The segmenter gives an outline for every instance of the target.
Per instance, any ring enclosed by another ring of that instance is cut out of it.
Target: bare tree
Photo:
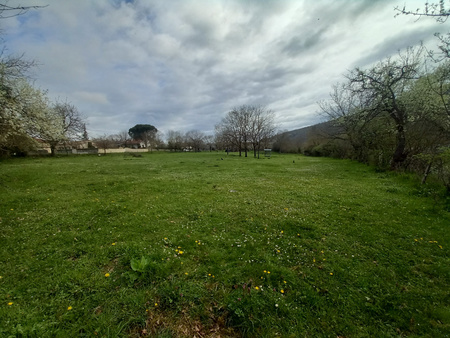
[[[38,9],[43,8],[48,6],[29,6],[13,5],[9,5],[9,1],[3,1],[0,5],[0,19],[4,19],[13,17],[18,16],[24,14],[30,10],[33,9]]]
[[[254,106],[249,108],[249,135],[252,145],[254,153],[254,157],[260,158],[260,150],[262,145],[273,137],[275,133],[274,115],[273,111],[267,109],[261,106]]]
[[[198,130],[191,130],[186,133],[185,137],[187,145],[196,152],[198,152],[203,148],[205,139],[205,134],[202,132]]]
[[[442,23],[446,21],[450,15],[450,3],[447,7],[444,0],[440,0],[439,2],[426,2],[423,9],[418,8],[414,11],[406,8],[406,5],[401,8],[397,6],[393,9],[399,13],[397,15],[403,14],[404,15],[411,15],[421,17],[431,17],[435,18],[438,22],[442,22]]]
[[[59,144],[63,144],[66,149],[68,141],[82,140],[85,130],[85,119],[74,105],[67,102],[57,102],[53,107],[56,125],[60,127],[60,132],[56,134],[55,133],[48,135],[44,138],[50,145],[52,157],[53,155],[54,157],[56,148]]]
[[[169,130],[167,134],[167,146],[169,150],[174,151],[180,151],[183,149],[184,145],[184,138],[181,132],[177,131]]]
[[[123,147],[127,147],[131,139],[129,135],[128,131],[124,130],[115,135],[114,136],[115,139],[118,144]]]
[[[253,149],[255,158],[261,147],[263,141],[268,140],[273,136],[275,131],[274,120],[274,116],[273,112],[261,106],[242,105],[242,106],[235,108],[229,112],[216,127],[216,142],[226,147],[226,149],[234,149],[238,151],[241,157],[243,150],[246,158],[250,144]]]
[[[393,9],[397,12],[396,16],[401,15],[408,15],[417,16],[418,18],[425,17],[429,17],[434,18],[437,22],[444,23],[447,21],[450,15],[450,0],[448,5],[446,5],[444,0],[440,0],[439,2],[426,2],[423,9],[417,8],[415,11],[408,9],[404,6],[401,8],[397,6]],[[428,51],[429,56],[436,62],[439,62],[446,59],[450,58],[450,31],[445,34],[437,33],[433,34],[439,39],[438,47],[440,51],[437,55],[432,51]]]
[[[421,49],[416,50],[412,48],[408,48],[405,53],[400,53],[397,59],[388,58],[368,70],[364,70],[357,68],[349,73],[347,76],[349,83],[348,89],[353,93],[358,94],[363,94],[367,102],[363,111],[364,115],[375,116],[379,116],[386,113],[395,126],[395,149],[391,161],[391,168],[394,169],[400,167],[407,157],[406,146],[406,132],[405,128],[408,122],[408,113],[401,99],[401,95],[408,90],[413,80],[419,77],[419,69],[421,65]]]
[[[107,135],[105,134],[93,140],[95,145],[99,148],[103,149],[104,153],[105,155],[106,153],[106,149],[110,149],[110,148],[114,147],[115,142],[114,137],[114,135]]]

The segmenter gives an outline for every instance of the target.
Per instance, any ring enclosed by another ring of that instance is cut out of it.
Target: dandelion
[[[266,273],[268,271],[265,270],[262,272]]]
[[[315,264],[316,261],[314,257],[313,261]]]
[[[155,303],[155,307],[159,306],[158,305],[158,303]]]
[[[208,275],[209,276],[211,276],[210,272]]]
[[[282,230],[281,233],[282,234],[285,232]]]
[[[330,273],[331,277],[333,274],[331,271]]]
[[[444,249],[443,248],[440,244],[439,247],[440,249]]]
[[[268,274],[270,274],[270,271],[267,271]]]
[[[284,290],[282,289],[279,291],[284,294]]]
[[[254,289],[259,290],[259,287],[257,286],[254,287],[256,288]]]
[[[112,246],[115,246],[117,244],[114,242],[113,241]]]
[[[415,242],[419,241],[417,240],[419,239],[414,239]]]
[[[179,254],[183,254],[183,251],[179,250],[181,251],[178,251]]]
[[[13,302],[9,302],[8,305],[9,306],[13,305]]]
[[[284,281],[285,284],[288,282]]]
[[[284,208],[285,212],[286,211],[290,210],[288,208]]]
[[[12,211],[15,209],[10,209]]]
[[[186,273],[185,271],[185,275],[188,275],[187,271]]]
[[[70,306],[66,309],[70,311],[71,309],[72,311],[72,306]]]
[[[278,253],[280,253],[280,250],[277,250]]]
[[[106,274],[103,276],[108,277],[111,275],[109,273],[104,273]]]

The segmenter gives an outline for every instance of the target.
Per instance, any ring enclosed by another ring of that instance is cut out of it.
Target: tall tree
[[[226,145],[227,149],[231,148],[239,150],[239,156],[242,156],[243,150],[246,158],[250,144],[253,146],[254,154],[255,158],[262,141],[271,137],[274,133],[274,116],[272,111],[260,106],[242,105],[242,106],[232,109],[222,120],[216,127],[216,138],[217,142]]]
[[[395,147],[391,161],[391,169],[399,168],[406,159],[407,155],[406,148],[406,132],[405,128],[409,121],[409,116],[404,103],[401,98],[402,94],[409,89],[414,80],[419,77],[419,73],[422,59],[421,56],[421,49],[408,48],[404,53],[399,53],[398,59],[388,58],[380,62],[372,68],[365,70],[358,68],[350,72],[347,76],[349,83],[348,89],[354,94],[363,94],[368,103],[360,113],[365,115],[378,116],[385,115],[393,122],[395,130]]]
[[[254,106],[249,109],[250,112],[249,117],[249,135],[254,153],[254,157],[260,158],[260,154],[261,146],[263,146],[274,136],[275,132],[274,114],[273,111],[267,109],[261,106]]]
[[[138,124],[133,127],[129,129],[128,133],[129,135],[133,140],[142,141],[144,142],[146,148],[151,147],[152,147],[154,143],[156,138],[157,128],[152,125],[146,124]]]
[[[54,157],[56,148],[59,144],[63,144],[66,148],[66,143],[70,141],[82,140],[85,130],[85,120],[83,116],[73,104],[66,102],[58,102],[54,104],[53,108],[55,120],[55,126],[60,129],[58,133],[48,134],[42,138],[50,144],[51,153]]]
[[[187,145],[189,146],[196,152],[200,151],[203,148],[205,140],[205,134],[202,132],[198,130],[191,130],[186,133],[185,137]]]

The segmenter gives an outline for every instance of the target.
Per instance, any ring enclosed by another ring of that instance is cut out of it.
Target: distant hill
[[[332,135],[337,133],[338,130],[332,121],[326,121],[318,124],[281,133],[276,136],[273,148],[275,151],[288,152],[300,152],[311,144],[323,142],[323,140],[328,138]]]

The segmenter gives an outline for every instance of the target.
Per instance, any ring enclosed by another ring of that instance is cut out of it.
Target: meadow
[[[0,162],[0,337],[276,337],[398,337],[402,336],[443,337],[450,335],[450,265],[450,211],[413,177],[385,172],[353,161],[275,154],[270,158],[239,158],[236,154],[214,153],[153,153],[136,157],[120,155],[9,159]]]

